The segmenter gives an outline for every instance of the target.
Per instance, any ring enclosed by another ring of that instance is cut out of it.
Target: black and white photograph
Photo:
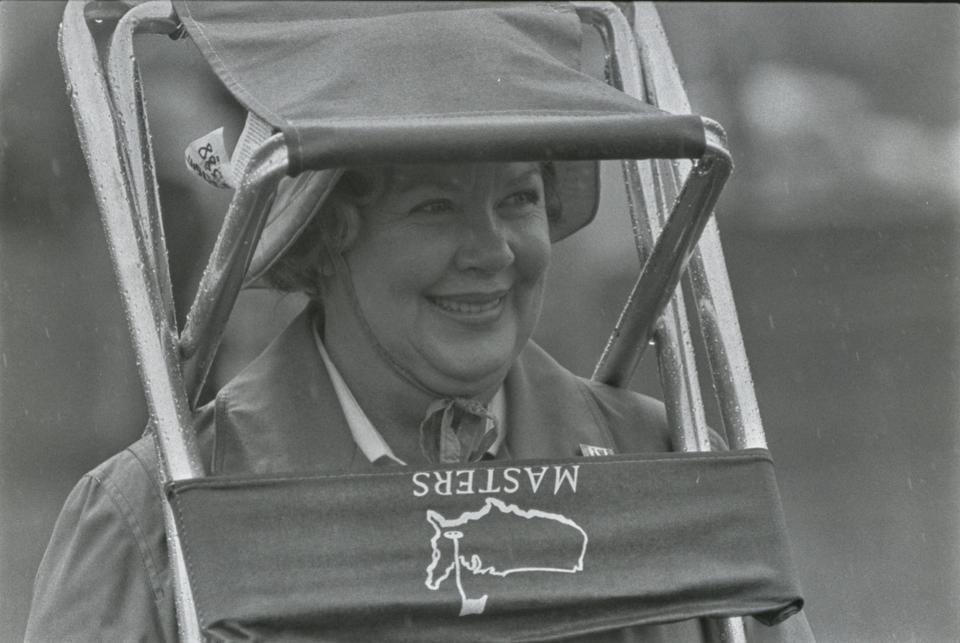
[[[219,641],[758,643],[952,643],[960,638],[960,5],[950,3],[129,0],[1,0],[0,5],[0,643]]]

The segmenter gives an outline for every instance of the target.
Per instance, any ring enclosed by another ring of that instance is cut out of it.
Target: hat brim
[[[269,288],[270,286],[263,278],[267,272],[297,240],[315,216],[343,173],[342,168],[315,172],[306,172],[294,177],[284,177],[277,188],[277,195],[270,207],[265,224],[244,280],[244,288]]]
[[[556,220],[551,222],[550,237],[552,242],[557,242],[571,235],[591,222],[595,216],[599,205],[600,189],[600,173],[598,161],[556,161],[554,165],[557,177],[557,184],[561,205],[561,216]]]

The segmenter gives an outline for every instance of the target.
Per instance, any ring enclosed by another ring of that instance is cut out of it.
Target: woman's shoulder
[[[658,399],[626,389],[617,388],[602,383],[580,378],[583,383],[596,398],[600,407],[608,417],[611,427],[615,427],[617,444],[626,444],[620,449],[625,452],[637,452],[650,450],[647,446],[664,446],[659,450],[670,451],[677,450],[671,428],[669,424],[664,403]],[[729,447],[725,439],[713,427],[708,427],[710,445],[712,451],[726,451]],[[645,436],[638,435],[637,426],[646,427]],[[651,445],[649,441],[652,436],[656,442]],[[648,435],[652,429],[654,436]]]
[[[109,490],[113,490],[122,495],[152,496],[155,492],[157,498],[162,498],[159,459],[155,449],[153,436],[148,430],[135,442],[88,472],[84,477],[92,480]]]
[[[631,418],[633,422],[638,418],[663,430],[668,428],[665,407],[662,401],[651,396],[628,389],[615,387],[596,381],[581,377],[577,377],[582,386],[588,390],[590,394],[605,411],[611,414],[618,420],[622,417]]]
[[[148,433],[130,446],[85,474],[75,486],[64,503],[36,577],[26,640],[94,640],[110,632],[114,635],[161,639],[175,632],[163,515],[163,494],[152,435]],[[107,622],[103,618],[104,613],[114,615]]]
[[[144,564],[154,572],[166,568],[165,533],[163,513],[163,488],[161,480],[160,466],[153,435],[148,431],[135,442],[85,474],[74,488],[64,505],[63,516],[76,511],[78,531],[84,530],[86,522],[93,520],[109,521],[112,515],[118,537],[123,533],[129,534],[144,559]]]
[[[650,452],[672,451],[672,441],[664,404],[656,398],[627,389],[615,387],[578,376],[579,384],[586,390],[597,406],[613,436],[619,451],[625,453]]]
[[[139,535],[145,535],[153,531],[152,527],[157,523],[163,533],[162,503],[163,497],[159,460],[155,450],[153,436],[147,431],[136,442],[106,460],[82,476],[68,495],[61,513],[61,523],[66,516],[76,515],[78,523],[82,526],[83,521],[93,516],[104,517],[112,515],[118,522],[134,524]]]
[[[136,502],[136,510],[153,516],[162,511],[163,492],[163,478],[154,430],[148,427],[136,441],[85,474],[78,485],[89,484],[117,502]],[[210,403],[196,410],[193,416],[193,426],[200,457],[203,462],[208,462],[213,439],[214,404]],[[159,518],[162,525],[162,512]]]
[[[551,400],[548,410],[562,407],[564,416],[575,415],[581,418],[592,418],[593,422],[608,430],[618,451],[623,453],[638,452],[659,452],[671,450],[670,434],[663,403],[652,397],[626,389],[614,387],[576,375],[557,362],[543,348],[530,341],[519,359],[519,367],[530,386],[538,389],[537,396]]]

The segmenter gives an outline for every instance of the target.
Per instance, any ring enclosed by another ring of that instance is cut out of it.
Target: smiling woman
[[[740,547],[740,534],[716,536],[741,508],[779,509],[766,455],[750,452],[722,462],[726,476],[744,469],[764,485],[728,484],[736,498],[705,528],[699,490],[656,495],[653,482],[699,486],[708,457],[636,456],[677,450],[685,435],[669,431],[662,403],[634,392],[574,375],[531,341],[541,310],[552,244],[589,224],[598,206],[598,159],[698,159],[656,244],[637,285],[655,322],[731,168],[718,128],[700,117],[665,113],[598,79],[617,75],[580,70],[585,10],[620,40],[633,33],[616,6],[577,7],[548,3],[176,3],[175,10],[159,2],[136,5],[118,22],[109,62],[129,64],[119,39],[138,25],[192,37],[249,115],[234,154],[212,152],[214,138],[190,147],[205,161],[187,164],[237,189],[183,330],[167,323],[162,228],[150,240],[128,235],[130,219],[151,215],[150,167],[128,169],[148,132],[122,132],[129,152],[91,167],[116,263],[151,406],[151,423],[142,438],[83,477],[67,500],[37,573],[28,640],[218,640],[540,640],[544,637],[658,641],[699,640],[699,617],[753,614],[773,624],[800,608],[778,529],[764,546]],[[310,303],[277,338],[206,405],[196,406],[200,388],[240,284],[263,283],[306,295]],[[73,53],[97,56],[82,5],[70,3],[65,18],[63,49],[84,149],[122,149],[111,126],[113,92],[97,85],[104,74],[71,72]],[[656,558],[667,572],[656,573],[634,556],[673,542],[677,524],[687,526],[706,562],[679,563],[673,550]],[[587,532],[577,526],[573,564],[548,541],[557,521],[569,527],[589,519],[595,551],[585,562]],[[497,577],[522,571],[520,585],[465,592],[460,573]],[[442,570],[423,564],[425,526],[454,553]],[[763,561],[740,564],[714,537],[736,551],[763,552]],[[461,612],[451,611],[449,585],[439,586],[453,572],[462,601]],[[537,573],[567,571],[566,586]],[[132,96],[136,99],[137,69],[128,67]],[[713,437],[704,426],[698,437],[705,450]],[[646,473],[625,479],[614,465]],[[631,506],[646,494],[651,512]],[[133,247],[147,260],[124,262]],[[469,496],[488,494],[480,511]],[[213,530],[193,529],[195,515]],[[128,186],[107,171],[134,177]],[[313,497],[313,482],[331,486]]]
[[[670,445],[661,405],[634,393],[583,380],[562,368],[529,340],[539,317],[554,225],[562,220],[563,204],[555,193],[552,167],[534,163],[492,163],[437,166],[409,166],[345,172],[328,198],[318,205],[313,222],[266,276],[279,288],[307,292],[312,303],[269,348],[200,411],[198,425],[201,446],[211,474],[303,471],[364,471],[376,466],[579,455],[587,447],[604,451],[669,451]],[[85,477],[67,501],[38,577],[28,639],[50,640],[84,631],[93,639],[114,627],[126,638],[141,632],[148,641],[172,636],[176,626],[161,509],[153,481],[159,478],[150,435]],[[112,604],[113,625],[88,619]],[[102,557],[104,538],[109,541],[110,565]],[[105,577],[90,590],[89,579],[98,572]]]
[[[377,200],[360,208],[360,228],[352,246],[342,255],[331,257],[334,273],[324,288],[324,334],[347,382],[355,389],[379,392],[360,403],[391,426],[404,426],[420,420],[432,397],[467,397],[488,403],[533,331],[539,315],[550,248],[542,180],[535,164],[495,164],[454,167],[420,167],[397,172]]]
[[[320,269],[305,266],[321,283],[309,290],[320,293],[321,312],[316,321],[330,356],[368,414],[379,419],[382,426],[397,427],[394,439],[408,462],[419,462],[416,429],[432,399],[463,397],[489,402],[533,331],[539,315],[550,248],[543,182],[538,163],[400,167],[376,171],[373,184],[382,186],[375,197],[354,205],[358,215],[350,238],[337,241],[322,234],[331,228],[319,225],[320,239],[312,253]]]
[[[572,375],[530,340],[539,317],[552,240],[571,233],[591,219],[593,198],[567,201],[559,178],[571,169],[525,162],[395,166],[345,171],[327,198],[311,205],[313,220],[264,275],[275,288],[306,293],[311,303],[269,347],[197,413],[197,429],[202,454],[211,475],[292,472],[363,472],[378,467],[588,455],[597,453],[669,451],[673,448],[660,402]],[[152,641],[177,631],[162,516],[154,482],[160,478],[149,435],[84,478],[67,501],[38,576],[28,638],[47,641],[86,630],[95,639],[111,628],[86,618],[111,604],[117,630],[125,638],[139,632]],[[110,514],[109,546],[114,564],[104,565],[102,518]],[[282,188],[278,203],[301,186],[295,179]],[[89,579],[99,569],[104,576],[91,593]],[[134,507],[134,514],[117,513],[117,507]]]
[[[281,290],[304,292],[316,303],[314,324],[327,352],[367,415],[375,418],[408,464],[426,462],[416,428],[424,419],[424,410],[437,398],[473,398],[487,405],[500,389],[503,378],[533,332],[539,316],[550,253],[550,220],[559,221],[562,207],[556,192],[554,166],[548,163],[479,164],[398,166],[346,171],[298,242],[272,268],[266,278]]]
[[[537,457],[545,454],[542,415],[516,424],[507,415],[523,407],[506,401],[513,386],[507,382],[525,351],[575,381],[529,341],[539,319],[552,242],[588,222],[593,213],[578,203],[565,204],[554,163],[517,162],[393,166],[346,170],[326,198],[316,205],[311,223],[266,272],[265,280],[276,289],[307,294],[311,304],[293,326],[307,328],[346,414],[354,442],[378,447],[364,452],[371,463],[381,457],[411,465],[477,460],[484,457]],[[605,428],[594,435],[568,436],[558,455],[577,455],[582,443],[616,450]],[[656,420],[649,427],[657,450],[665,448],[666,433],[658,403],[644,399],[645,413]],[[279,203],[323,176],[308,174],[281,187]],[[595,171],[591,163],[561,166],[562,175]],[[240,462],[258,462],[256,454],[244,453]],[[246,382],[261,359],[237,379]],[[231,471],[231,458],[220,458],[220,465]],[[576,430],[584,433],[593,422],[584,421]],[[265,372],[256,378],[270,381],[273,373]],[[217,428],[220,443],[228,430]],[[634,393],[620,392],[619,397],[634,398]],[[353,460],[344,453],[343,464]]]

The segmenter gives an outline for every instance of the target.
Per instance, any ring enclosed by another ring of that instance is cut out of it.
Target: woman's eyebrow
[[[513,184],[521,182],[525,180],[531,176],[535,174],[540,175],[542,170],[537,166],[535,166],[521,172],[515,176],[506,178],[506,184]]]
[[[407,175],[399,174],[395,177],[394,188],[397,192],[404,193],[422,187],[432,187],[437,189],[450,191],[463,189],[463,183],[449,177],[425,175]]]
[[[393,190],[402,194],[423,187],[430,187],[445,191],[461,191],[467,188],[459,178],[440,174],[425,173],[421,174],[409,174],[397,173],[394,178]],[[539,166],[534,165],[512,176],[508,174],[502,177],[502,185],[511,186],[523,182],[533,175],[539,175],[541,171]]]

